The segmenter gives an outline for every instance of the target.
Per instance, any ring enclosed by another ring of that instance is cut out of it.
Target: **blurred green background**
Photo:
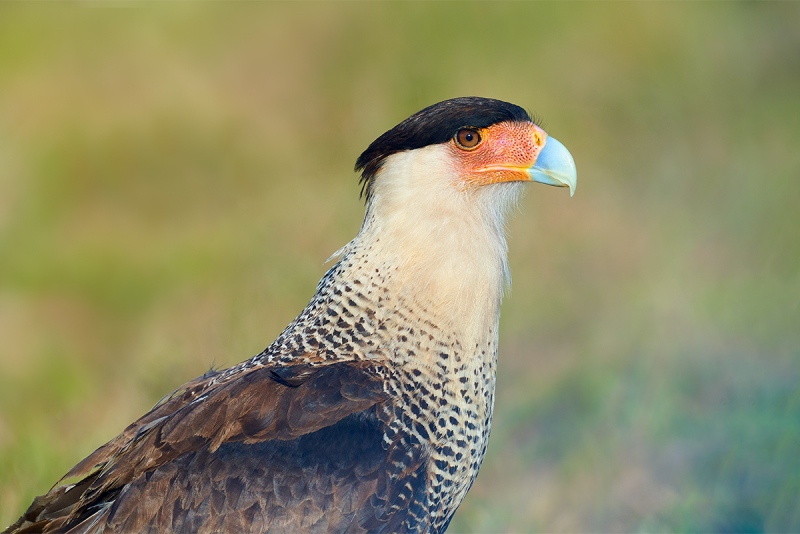
[[[544,119],[545,128],[573,152],[580,176],[575,198],[558,189],[533,185],[509,227],[514,289],[504,304],[497,397],[492,439],[482,473],[452,523],[451,532],[800,532],[800,3],[774,3],[167,3],[0,4],[0,528],[7,524],[81,458],[112,437],[169,391],[211,367],[236,364],[267,346],[310,298],[328,256],[357,233],[363,211],[352,163],[372,139],[421,107],[454,96],[483,95],[518,103]]]

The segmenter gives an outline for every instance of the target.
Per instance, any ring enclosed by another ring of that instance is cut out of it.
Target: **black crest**
[[[362,196],[370,197],[373,180],[386,158],[394,153],[446,142],[452,138],[458,130],[464,127],[484,128],[500,122],[509,121],[522,122],[531,121],[530,115],[522,108],[513,104],[498,100],[479,97],[461,97],[440,102],[430,106],[412,115],[373,141],[356,161],[355,170],[361,173]]]

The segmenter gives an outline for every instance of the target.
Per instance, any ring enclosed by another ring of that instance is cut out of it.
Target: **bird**
[[[458,97],[427,106],[378,137],[355,161],[366,212],[357,236],[338,251],[307,306],[263,352],[233,367],[209,372],[180,386],[117,436],[74,466],[48,493],[38,497],[6,533],[195,532],[444,533],[478,473],[488,444],[494,402],[500,304],[510,282],[505,225],[509,213],[530,181],[568,188],[573,195],[578,180],[574,160],[565,146],[546,133],[524,108],[504,101],[481,97]]]

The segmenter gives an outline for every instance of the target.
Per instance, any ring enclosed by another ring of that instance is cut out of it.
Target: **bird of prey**
[[[320,281],[310,303],[263,352],[231,368],[209,372],[181,386],[117,436],[76,465],[47,494],[40,496],[7,532],[177,532],[386,533],[443,532],[474,481],[486,452],[493,407],[500,303],[509,278],[504,227],[507,213],[528,181],[576,188],[576,169],[568,150],[538,126],[522,107],[492,99],[465,96],[441,102],[417,112],[376,139],[356,160],[367,208],[359,233],[335,255],[338,260]]]

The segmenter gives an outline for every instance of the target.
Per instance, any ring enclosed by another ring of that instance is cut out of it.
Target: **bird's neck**
[[[506,213],[517,197],[521,188],[515,186],[462,191],[438,181],[433,185],[427,180],[423,189],[413,180],[394,170],[383,175],[373,192],[362,227],[357,237],[344,249],[342,258],[343,276],[368,280],[378,285],[395,306],[411,305],[419,312],[425,311],[429,319],[465,341],[482,341],[489,329],[494,332],[504,291],[510,282],[504,226]],[[414,169],[413,163],[394,167]]]
[[[503,294],[510,281],[507,264],[507,247],[504,232],[505,213],[519,195],[519,188],[510,187],[461,192],[432,191],[427,195],[415,192],[410,200],[399,186],[388,192],[376,187],[359,234],[337,253],[339,260],[320,282],[315,295],[307,307],[268,350],[283,358],[311,350],[330,359],[391,359],[397,363],[422,366],[434,365],[428,360],[438,350],[434,347],[406,352],[397,350],[397,339],[419,340],[422,333],[466,347],[496,347],[500,306]],[[307,338],[336,341],[316,346],[293,346],[289,339]],[[484,358],[493,357],[492,350],[485,353]],[[392,182],[383,176],[384,183]]]
[[[415,221],[368,215],[362,230],[341,260],[341,275],[344,280],[359,280],[372,295],[372,303],[386,328],[404,330],[413,326],[412,322],[431,323],[463,343],[484,343],[490,332],[496,337],[496,325],[507,276],[505,240],[501,228],[467,227],[464,221],[453,218],[440,218],[436,225],[419,224]],[[408,316],[395,313],[402,310],[410,312]]]

